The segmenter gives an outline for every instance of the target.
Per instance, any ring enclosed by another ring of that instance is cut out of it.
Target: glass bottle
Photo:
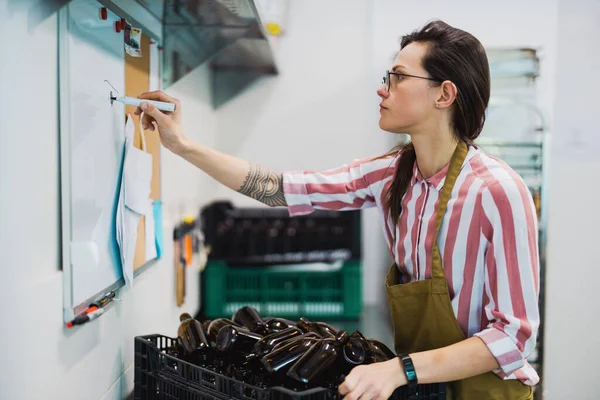
[[[208,331],[208,328],[210,324],[213,321],[208,319],[203,321],[202,320],[202,325],[205,333],[209,332]]]
[[[328,377],[328,382],[330,385],[329,389],[334,389],[342,383],[353,368],[366,362],[366,350],[361,341],[356,338],[350,337],[348,341],[342,346],[342,356],[338,358],[336,365],[330,369],[330,373]]]
[[[288,344],[297,340],[302,340],[306,338],[310,338],[321,339],[321,336],[313,332],[308,332],[310,333],[305,333],[299,336],[291,338],[292,339],[287,339],[276,344],[271,350],[271,352],[272,352]]]
[[[206,330],[207,336],[212,345],[213,344],[216,345],[216,338],[221,328],[225,326],[233,326],[241,328],[243,327],[227,318],[220,318],[214,320],[208,325],[208,329]]]
[[[269,335],[265,336],[258,341],[254,347],[253,354],[258,357],[261,357],[268,353],[273,347],[279,343],[299,336],[303,334],[303,333],[299,328],[295,327],[291,327]]]
[[[221,351],[219,354],[224,361],[226,373],[236,379],[243,382],[264,388],[270,386],[266,372],[259,360],[252,352],[256,344],[263,336],[245,329],[229,325],[222,328],[218,333],[216,348]]]
[[[248,306],[244,306],[236,311],[232,317],[233,321],[238,324],[245,327],[252,332],[263,335],[267,332],[266,326],[262,318],[256,309],[252,307]]]
[[[192,363],[204,366],[209,362],[210,356],[210,346],[201,323],[193,318],[190,314],[184,313],[180,315],[181,324],[178,328],[178,341],[181,357],[185,360]]]
[[[304,383],[311,384],[317,384],[323,382],[331,375],[340,375],[343,371],[336,371],[340,368],[334,368],[335,372],[328,369],[336,364],[338,357],[342,352],[342,348],[349,341],[349,336],[346,332],[342,330],[333,338],[329,337],[320,340],[310,347],[291,367],[287,372],[287,376]]]
[[[398,356],[391,350],[391,349],[381,342],[375,339],[370,338],[366,341],[371,345],[369,350],[374,354],[375,362],[380,362],[389,360],[394,358]]]
[[[350,336],[360,341],[365,349],[366,351],[366,359],[364,363],[367,364],[378,362],[386,361],[395,357],[397,355],[384,344],[377,340],[373,339],[368,339],[363,336],[361,332],[357,330],[353,332]]]
[[[245,330],[239,327],[228,325],[220,329],[216,339],[216,345],[217,349],[223,352],[229,352],[234,351],[245,354],[252,353],[255,345],[263,336],[259,334]]]
[[[178,329],[178,338],[183,348],[184,354],[190,354],[198,350],[203,350],[210,347],[201,323],[193,318],[189,313],[182,313],[180,316],[180,325]]]
[[[296,326],[306,333],[307,332],[314,332],[318,334],[324,338],[334,338],[338,332],[335,328],[328,324],[323,322],[312,322],[304,318],[300,318]]]
[[[292,327],[296,327],[296,324],[292,321],[282,318],[266,318],[264,321],[266,325],[267,330],[267,334],[276,333],[284,329]]]
[[[272,350],[261,358],[261,361],[265,369],[270,373],[278,372],[287,367],[289,367],[305,353],[311,346],[321,339],[315,333],[309,333],[294,338],[276,345]]]

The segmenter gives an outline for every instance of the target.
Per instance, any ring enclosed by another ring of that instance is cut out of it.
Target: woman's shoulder
[[[489,155],[481,148],[474,147],[474,153],[469,161],[470,172],[476,177],[474,179],[480,180],[480,188],[479,193],[487,196],[491,196],[497,206],[508,206],[517,203],[522,203],[532,196],[527,185],[523,179],[510,165],[500,158]]]
[[[353,160],[352,164],[359,166],[363,175],[370,180],[379,181],[388,177],[393,176],[395,170],[399,159],[399,152],[390,151],[390,152],[381,155],[377,155],[360,159]]]
[[[400,152],[390,151],[390,152],[378,155],[367,157],[360,159],[355,159],[355,162],[362,164],[368,164],[378,166],[395,166],[396,162],[400,157]]]
[[[473,145],[470,151],[470,157],[468,163],[470,168],[470,172],[474,174],[477,179],[480,179],[483,186],[489,188],[504,183],[512,183],[516,185],[525,185],[523,179],[510,165],[500,158],[487,154],[484,149]]]

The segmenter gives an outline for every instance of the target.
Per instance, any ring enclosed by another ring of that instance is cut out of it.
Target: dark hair
[[[479,136],[485,121],[485,113],[490,95],[490,78],[488,61],[484,47],[474,36],[467,32],[453,27],[442,21],[437,20],[428,23],[422,28],[402,37],[400,44],[401,49],[412,43],[421,43],[428,44],[428,49],[422,60],[422,65],[429,75],[440,82],[429,81],[431,85],[438,86],[445,80],[453,82],[457,88],[457,95],[452,106],[451,127],[458,139],[470,143]],[[386,203],[395,228],[402,210],[401,202],[411,180],[416,154],[412,142],[392,149],[386,156],[400,154],[400,158],[390,187],[386,195]]]

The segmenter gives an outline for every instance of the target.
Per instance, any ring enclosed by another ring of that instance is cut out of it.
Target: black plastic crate
[[[134,396],[136,400],[170,399],[193,400],[225,400],[229,399],[244,400],[338,400],[342,397],[337,392],[323,388],[316,388],[300,392],[280,387],[265,389],[250,385],[208,369],[200,367],[179,359],[167,353],[167,349],[171,348],[176,339],[156,334],[135,338],[135,385]],[[446,399],[445,384],[434,384],[432,385],[419,385],[419,396],[411,399],[418,400]],[[396,390],[392,396],[392,400],[403,400],[408,399],[404,387]]]
[[[344,211],[316,210],[309,215],[290,218],[287,208],[256,207],[236,208],[228,201],[218,201],[205,206],[201,211],[202,228],[206,243],[211,246],[210,261],[225,261],[232,265],[261,265],[343,260],[359,260],[361,256],[361,217],[360,210],[352,211]]]
[[[226,398],[207,391],[201,391],[175,381],[163,376],[157,376],[146,371],[142,371],[139,377],[141,383],[135,382],[135,399],[158,400],[226,400]]]

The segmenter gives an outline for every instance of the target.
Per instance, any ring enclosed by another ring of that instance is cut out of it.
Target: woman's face
[[[437,92],[429,80],[411,77],[396,76],[390,74],[390,88],[388,93],[383,83],[376,92],[381,97],[379,126],[383,130],[394,133],[406,133],[411,134],[414,130],[418,130],[422,125],[428,121],[434,112]],[[427,50],[428,44],[413,42],[402,49],[398,54],[390,71],[423,77],[431,78],[421,65],[421,61]]]

